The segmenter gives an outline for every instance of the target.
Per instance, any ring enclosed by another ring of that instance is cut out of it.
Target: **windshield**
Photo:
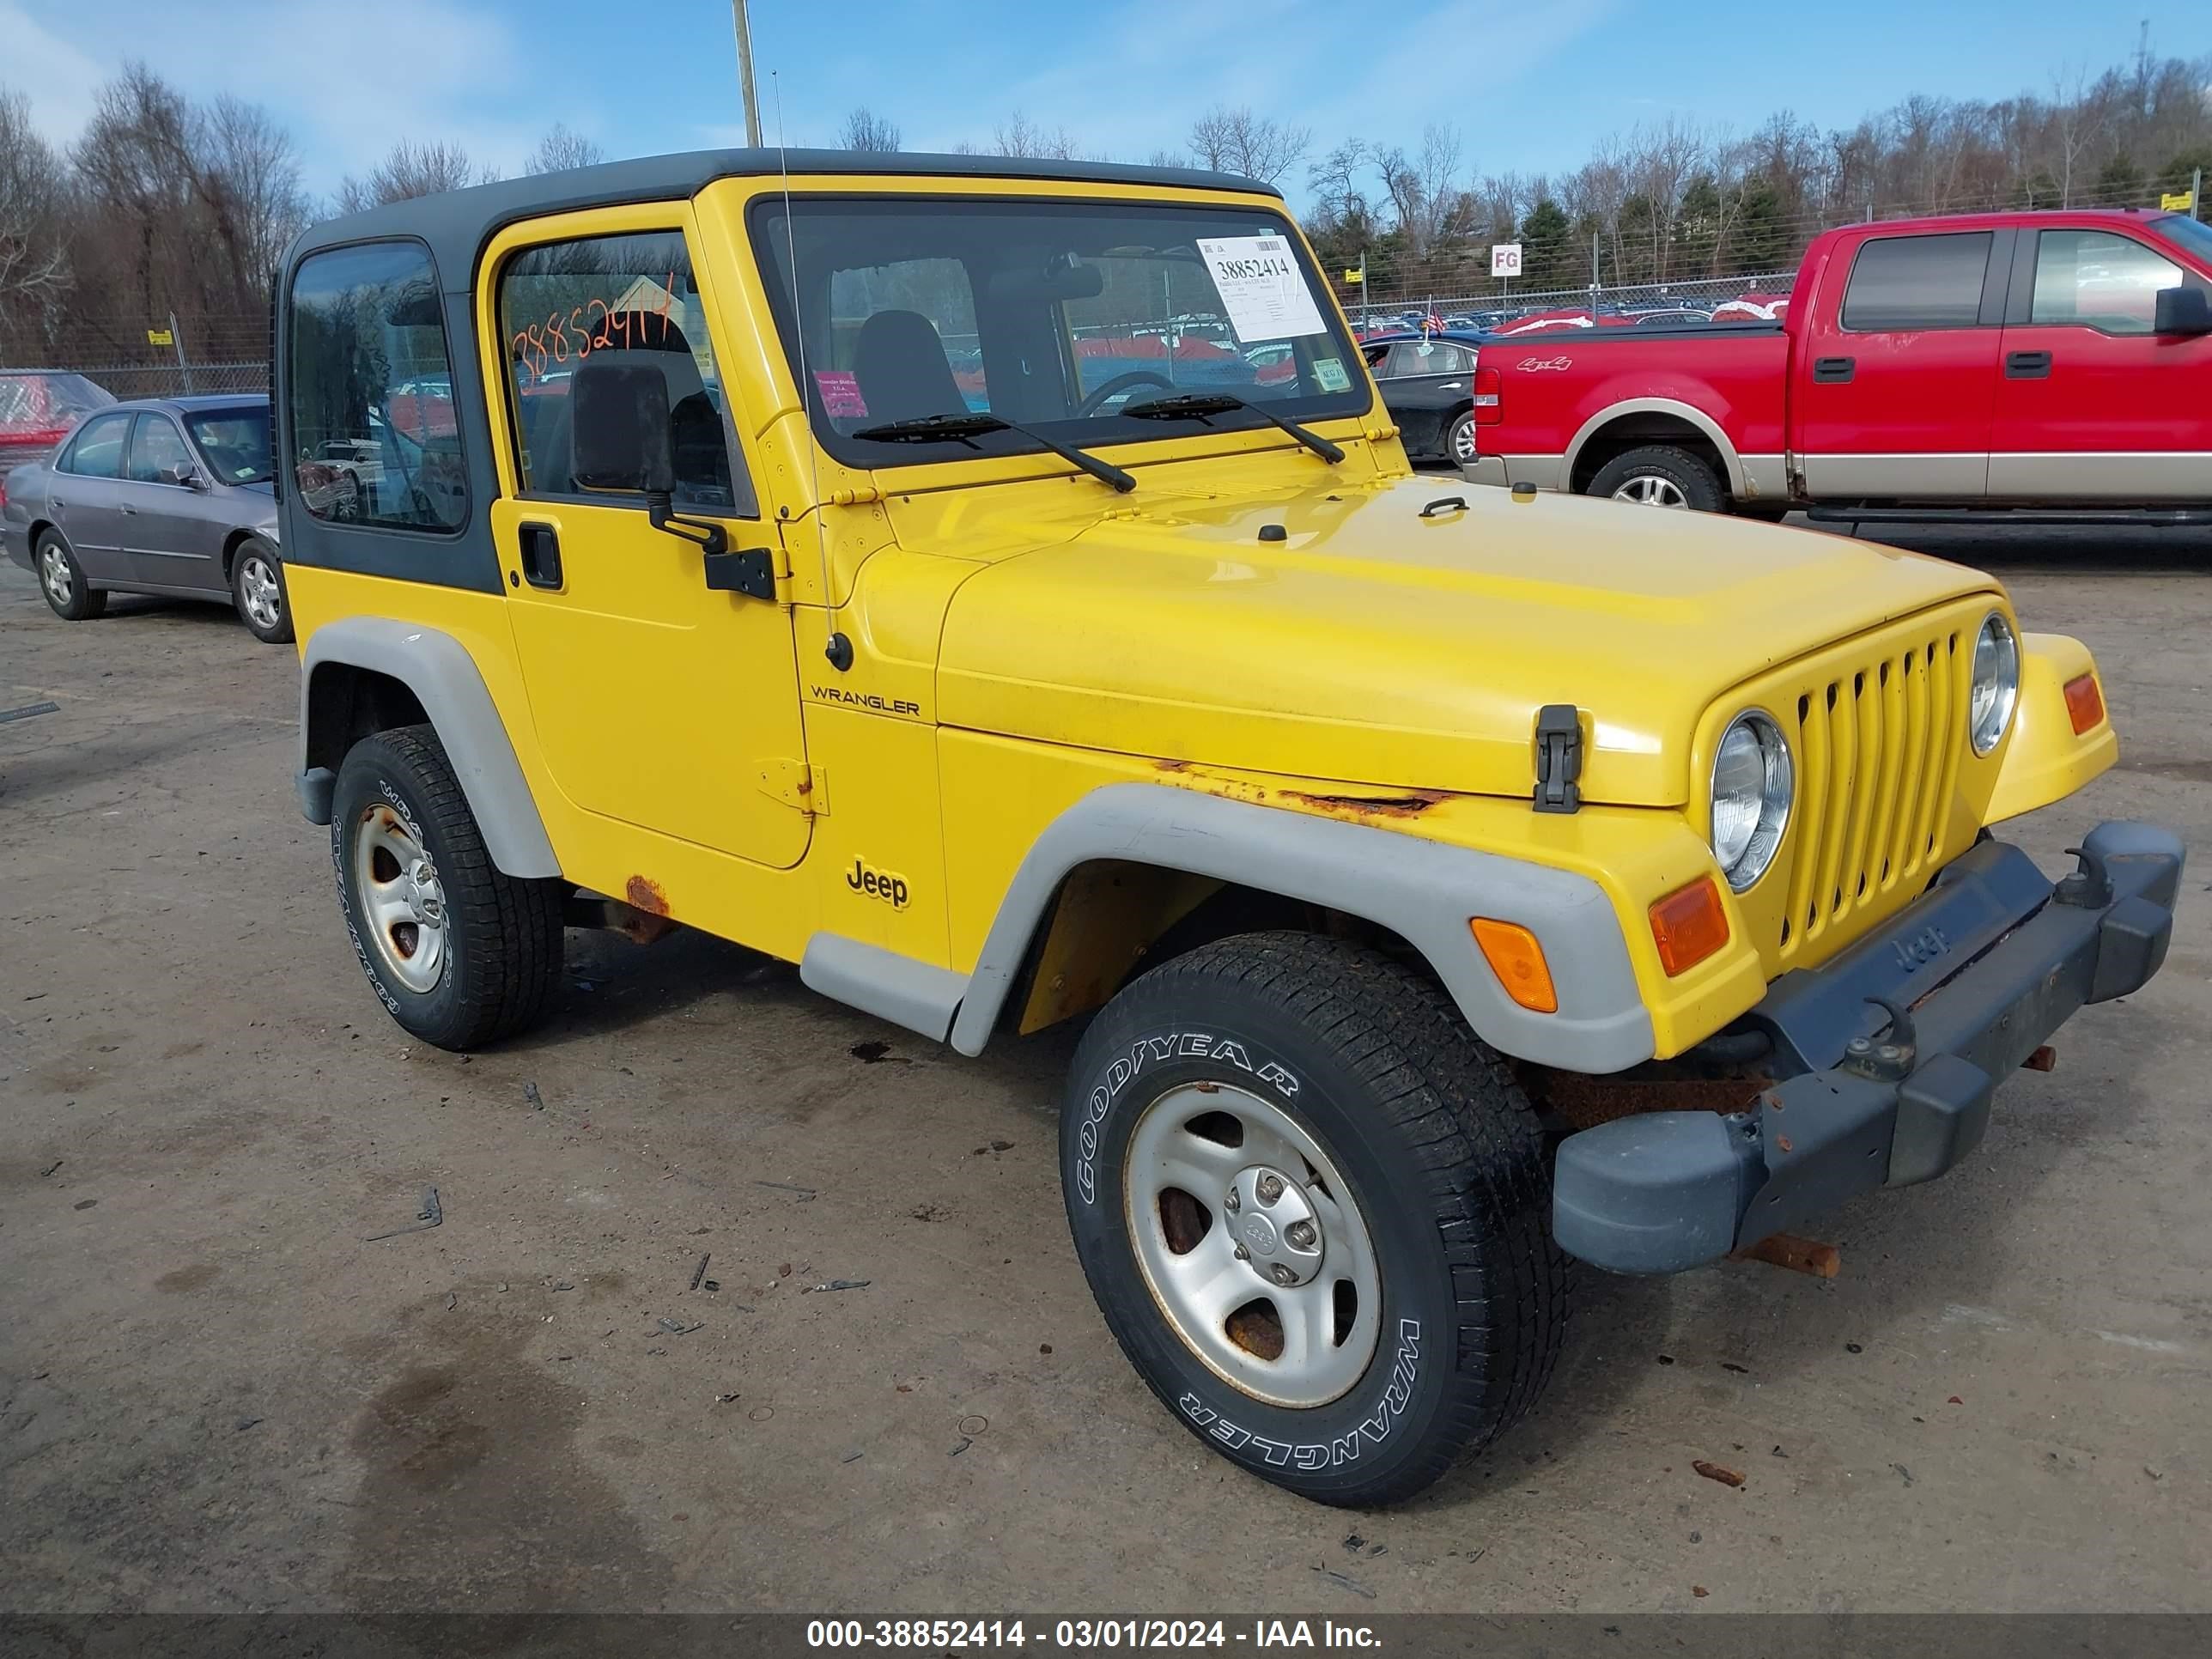
[[[270,412],[266,406],[247,406],[234,409],[189,412],[184,416],[192,440],[216,475],[225,483],[235,484],[264,482],[274,476]]]
[[[874,468],[975,454],[1035,453],[1034,438],[1000,430],[914,441],[858,434],[934,416],[989,414],[1065,443],[1090,447],[1188,435],[1210,424],[1249,428],[1269,424],[1250,410],[1216,411],[1171,420],[1130,418],[1127,408],[1171,396],[1226,392],[1297,422],[1363,415],[1370,403],[1358,358],[1299,240],[1279,213],[1256,207],[817,197],[761,202],[751,217],[757,253],[774,278],[779,321],[795,378],[805,384],[814,428],[830,453],[848,464]],[[795,310],[790,270],[793,249],[800,277]]]
[[[2152,221],[2152,228],[2177,246],[2193,253],[2201,260],[2212,259],[2212,227],[2190,217],[2171,214]]]

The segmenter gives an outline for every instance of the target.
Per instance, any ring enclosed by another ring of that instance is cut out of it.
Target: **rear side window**
[[[678,502],[712,514],[757,517],[754,494],[737,453],[706,319],[684,235],[673,230],[577,240],[532,248],[511,258],[501,275],[498,302],[520,477],[526,494],[564,495],[595,494],[589,480],[575,477],[573,457],[572,394],[575,376],[595,363],[650,367],[666,380]]]
[[[2061,230],[2039,233],[2030,321],[2033,324],[2081,324],[2114,334],[2148,334],[2153,331],[2157,291],[2183,283],[2182,270],[2132,238],[2099,231]]]
[[[82,477],[112,479],[120,477],[125,441],[132,417],[127,412],[96,417],[83,428],[64,458],[60,470]]]
[[[290,468],[301,503],[316,518],[397,529],[447,532],[461,527],[467,515],[467,483],[440,296],[428,251],[412,241],[365,244],[315,254],[301,263],[292,288],[289,382]],[[321,459],[337,441],[350,441],[375,463],[339,468]]]
[[[1970,327],[1978,320],[1992,239],[1989,232],[1878,239],[1863,245],[1854,264],[1842,311],[1842,326],[1857,332]]]

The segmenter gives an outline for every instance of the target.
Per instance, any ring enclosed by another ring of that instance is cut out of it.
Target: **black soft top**
[[[1203,170],[999,156],[818,149],[730,149],[646,157],[501,181],[380,206],[311,226],[295,240],[286,262],[288,270],[301,256],[320,248],[391,236],[414,236],[430,245],[442,284],[449,293],[467,291],[479,250],[496,230],[518,219],[627,203],[687,199],[716,179],[734,177],[872,174],[887,177],[936,176],[1138,185],[1231,191],[1280,198],[1275,187],[1251,179]]]

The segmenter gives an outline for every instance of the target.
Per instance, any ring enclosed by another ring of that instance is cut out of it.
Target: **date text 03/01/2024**
[[[1236,1644],[1252,1648],[1373,1649],[1382,1644],[1370,1626],[1328,1620],[1256,1619],[1236,1626],[1221,1619],[908,1619],[809,1620],[805,1638],[809,1648],[957,1650],[1025,1647],[1030,1644],[1058,1650],[1224,1648]]]

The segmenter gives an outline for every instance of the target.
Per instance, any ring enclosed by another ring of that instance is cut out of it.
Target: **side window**
[[[1841,313],[1842,327],[1854,331],[1887,331],[1970,327],[1978,323],[1992,240],[1990,232],[1881,238],[1863,244],[1854,263]]]
[[[165,416],[146,412],[138,416],[130,457],[129,476],[131,480],[144,483],[168,483],[165,473],[179,466],[191,467],[192,459],[176,426]]]
[[[301,263],[291,293],[290,465],[302,505],[318,519],[432,532],[458,530],[467,518],[468,490],[439,292],[428,251],[416,242],[369,243],[319,253]],[[334,442],[349,442],[377,459],[375,466],[335,467],[325,459]]]
[[[526,493],[563,495],[594,493],[574,471],[572,390],[575,376],[592,364],[650,367],[666,380],[678,502],[714,514],[755,517],[758,510],[749,477],[732,459],[737,452],[690,254],[681,232],[665,231],[583,239],[532,248],[512,257],[501,273],[497,297],[519,469]]]
[[[2182,270],[2131,238],[2100,231],[2055,230],[2039,234],[2030,323],[2036,324],[2081,324],[2114,334],[2148,334],[2153,331],[2157,291],[2184,283]]]
[[[95,478],[113,479],[120,477],[125,440],[132,417],[128,412],[100,416],[82,429],[61,463],[60,470],[79,476]]]

